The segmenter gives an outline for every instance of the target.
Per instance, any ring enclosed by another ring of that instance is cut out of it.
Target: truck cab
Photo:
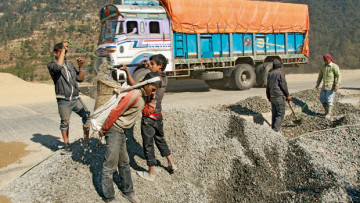
[[[169,59],[172,58],[171,45],[171,32],[169,19],[167,17],[165,9],[160,6],[151,4],[143,5],[117,5],[109,4],[101,9],[100,14],[102,25],[101,31],[96,52],[99,57],[95,63],[96,69],[106,60],[111,62],[112,65],[133,64],[134,66],[129,65],[129,70],[135,80],[141,79],[149,70],[144,70],[142,64],[155,54],[162,54]],[[171,70],[172,66],[171,62],[167,67],[167,71]]]

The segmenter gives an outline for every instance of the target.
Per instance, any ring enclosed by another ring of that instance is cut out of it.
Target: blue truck
[[[308,31],[309,23],[307,6],[303,4],[300,10],[299,5],[279,3],[250,1],[249,5],[243,5],[245,1],[232,1],[244,7],[242,12],[236,9],[238,13],[226,10],[231,8],[221,6],[225,13],[234,13],[227,17],[225,26],[222,20],[215,19],[217,24],[212,24],[211,20],[195,25],[186,21],[196,21],[207,20],[209,1],[198,1],[196,5],[205,4],[203,9],[193,8],[195,5],[188,5],[187,12],[191,12],[191,8],[199,10],[200,14],[195,11],[192,13],[197,16],[197,20],[191,19],[191,14],[184,14],[184,9],[170,9],[184,6],[184,2],[172,0],[123,0],[118,4],[109,4],[100,9],[100,16],[102,27],[96,52],[99,57],[95,63],[95,70],[106,61],[110,61],[112,65],[131,64],[129,68],[133,78],[138,82],[149,70],[142,65],[153,54],[162,54],[168,58],[169,63],[165,71],[168,77],[179,79],[198,79],[203,80],[212,88],[222,89],[228,84],[232,88],[242,90],[249,89],[255,85],[262,87],[266,85],[268,72],[272,67],[273,59],[280,59],[285,66],[296,66],[308,63]],[[245,18],[252,18],[248,14],[244,18],[244,12],[249,12],[247,6],[255,6],[262,9],[261,16],[254,11],[250,13],[260,19],[251,23]],[[270,15],[274,9],[286,9],[284,15]],[[295,15],[293,22],[289,19],[288,14]],[[243,25],[237,26],[242,23],[247,23],[247,28]],[[260,24],[260,28],[256,27],[256,23]],[[211,14],[212,19],[215,15]]]

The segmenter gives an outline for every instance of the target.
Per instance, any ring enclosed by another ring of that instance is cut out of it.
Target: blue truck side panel
[[[221,38],[220,34],[212,34],[213,43],[213,47],[214,57],[220,57],[221,55],[222,50],[221,49]]]
[[[301,53],[301,46],[304,42],[305,34],[299,33],[256,34],[248,33],[247,34],[241,33],[232,33],[232,56],[273,55],[281,55],[287,53],[290,55],[296,53]],[[174,32],[174,53],[176,58],[201,58],[222,57],[226,57],[230,56],[230,34],[226,33],[222,34],[198,34],[200,35],[194,34],[178,33]],[[200,53],[198,50],[198,44],[200,44]],[[199,53],[202,56],[198,56]]]
[[[233,56],[242,56],[243,54],[243,43],[244,45],[243,38],[243,34],[238,33],[234,33],[233,36]]]
[[[186,45],[187,49],[186,52],[187,54],[187,58],[195,58],[199,57],[197,55],[198,52],[197,51],[198,47],[197,42],[197,38],[196,34],[183,34],[187,36],[186,39],[187,47]]]
[[[221,39],[222,45],[221,49],[222,51],[222,57],[230,56],[230,45],[229,34],[221,34],[221,37],[222,41]]]
[[[274,46],[276,47],[276,52],[274,53],[279,54],[285,54],[285,34],[281,33],[279,34],[274,34],[276,35],[275,42]]]
[[[276,53],[276,49],[275,44],[276,44],[275,39],[275,34],[267,34],[266,43],[266,53],[274,55]]]

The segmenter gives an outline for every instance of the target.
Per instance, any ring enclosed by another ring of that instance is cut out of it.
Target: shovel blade
[[[294,122],[293,123],[297,125],[301,125],[303,121],[302,119],[297,119],[292,121]]]

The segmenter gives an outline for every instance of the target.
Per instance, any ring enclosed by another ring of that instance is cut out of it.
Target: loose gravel
[[[360,202],[360,186],[359,182],[360,168],[360,125],[341,126],[351,124],[358,124],[358,108],[336,103],[335,112],[343,112],[343,123],[316,117],[316,113],[321,112],[321,106],[317,105],[318,100],[314,99],[313,103],[309,103],[309,111],[302,114],[304,131],[297,126],[283,126],[285,136],[274,132],[267,126],[251,123],[240,117],[246,113],[270,112],[268,101],[255,97],[224,108],[207,108],[187,110],[173,110],[164,111],[164,132],[175,162],[179,169],[173,175],[166,170],[167,165],[166,160],[156,151],[158,162],[156,169],[156,179],[153,183],[142,179],[136,175],[134,171],[147,169],[145,158],[142,150],[139,118],[133,130],[127,132],[127,142],[135,191],[142,202],[335,202]],[[69,155],[61,155],[57,152],[51,157],[1,190],[0,195],[5,195],[12,198],[13,202],[101,202],[101,172],[105,147],[98,138],[93,138],[89,147],[82,146],[82,139],[73,143],[73,152]],[[118,188],[121,188],[119,177],[114,173],[116,198],[126,203]],[[303,103],[310,94],[306,91],[295,96]],[[286,129],[291,129],[297,133],[292,134]],[[319,128],[309,128],[317,124]]]

